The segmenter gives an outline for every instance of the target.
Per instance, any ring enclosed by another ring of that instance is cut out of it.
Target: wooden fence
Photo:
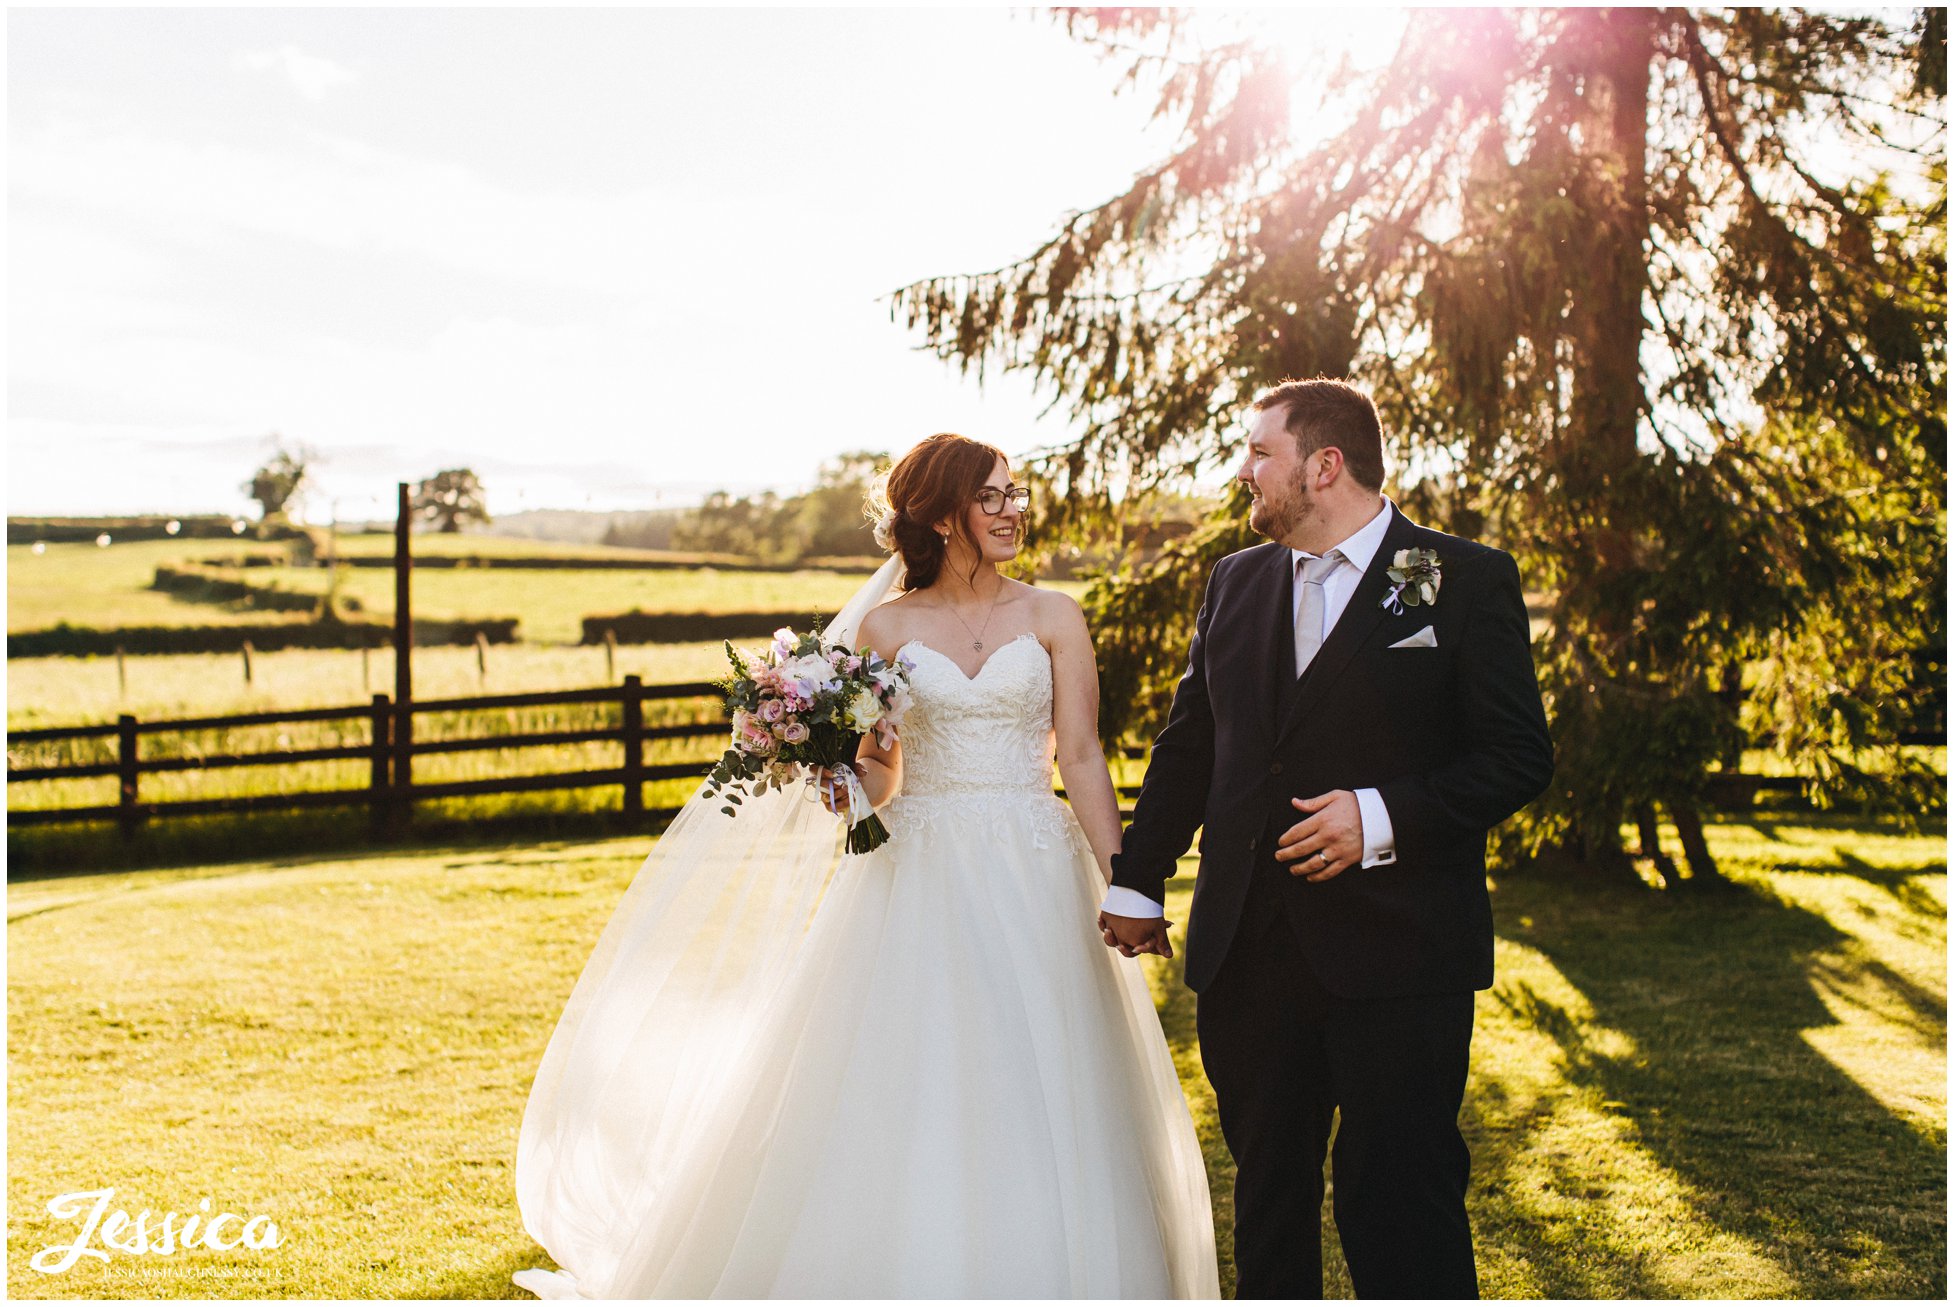
[[[648,782],[705,777],[711,760],[647,765],[642,755],[647,741],[723,737],[728,729],[716,712],[709,720],[647,727],[644,722],[644,703],[720,695],[720,687],[707,682],[646,686],[632,674],[620,686],[394,703],[386,693],[354,706],[144,722],[123,714],[115,723],[10,731],[7,783],[116,776],[120,785],[116,804],[87,807],[8,809],[9,828],[114,820],[127,835],[147,820],[181,816],[334,807],[365,807],[374,832],[399,831],[409,823],[416,800],[621,785],[621,817],[628,825],[672,816],[677,808],[645,808],[642,787]],[[142,802],[139,783],[143,774],[362,759],[368,761],[367,783],[360,787],[157,802]],[[255,726],[364,719],[368,726],[367,743],[307,749],[144,758],[140,746],[142,736]],[[412,779],[416,756],[616,741],[622,754],[617,767],[429,783]],[[619,726],[419,741],[413,727],[416,714],[608,703],[621,705]],[[10,753],[15,745],[106,737],[116,739],[115,761],[15,768]],[[1804,783],[1797,778],[1730,774],[1717,778],[1711,802],[1730,808],[1748,808],[1760,792],[1796,794]],[[1138,795],[1138,786],[1116,787],[1124,808]],[[1145,757],[1146,749],[1135,746],[1120,751],[1126,759]]]
[[[143,722],[125,714],[112,724],[10,731],[10,746],[114,736],[116,761],[16,768],[9,759],[7,781],[20,782],[115,776],[119,781],[119,801],[109,806],[8,810],[9,827],[115,820],[126,833],[154,818],[340,806],[365,807],[376,830],[397,829],[409,821],[415,800],[621,785],[626,820],[670,815],[675,809],[645,810],[642,785],[651,781],[705,776],[711,762],[646,765],[642,746],[651,740],[724,736],[728,728],[715,714],[712,720],[649,727],[644,724],[645,702],[720,695],[720,687],[709,683],[645,686],[635,674],[614,687],[394,703],[385,693],[356,706]],[[163,802],[143,802],[138,790],[143,774],[362,759],[369,763],[366,786]],[[413,781],[413,761],[418,755],[616,741],[623,755],[617,767],[434,783]],[[164,758],[142,758],[140,744],[143,736],[244,727],[364,719],[368,725],[367,743],[318,748]],[[621,705],[620,726],[417,741],[413,727],[416,714],[611,702]]]

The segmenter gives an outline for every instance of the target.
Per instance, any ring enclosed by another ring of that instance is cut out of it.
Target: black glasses
[[[1002,513],[1005,500],[1009,499],[1020,513],[1028,512],[1030,502],[1030,491],[1028,487],[1014,486],[1005,491],[994,487],[985,487],[974,496],[985,514],[994,516]]]

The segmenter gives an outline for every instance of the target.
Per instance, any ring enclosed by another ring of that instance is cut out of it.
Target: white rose
[[[851,730],[862,733],[870,731],[882,715],[882,705],[872,690],[865,688],[858,691],[847,707],[848,724]]]

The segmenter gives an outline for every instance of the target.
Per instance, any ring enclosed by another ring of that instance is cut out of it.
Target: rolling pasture
[[[431,567],[413,573],[414,607],[417,617],[451,619],[518,617],[522,641],[537,644],[575,644],[585,616],[638,610],[657,613],[728,613],[754,611],[801,611],[820,616],[831,615],[866,579],[866,571],[815,569],[761,571],[705,565],[650,569]],[[78,626],[197,625],[307,620],[303,613],[273,613],[240,603],[211,604],[148,589],[158,565],[286,552],[283,548],[249,541],[120,541],[102,549],[90,544],[50,544],[38,555],[30,545],[9,545],[8,631],[47,629],[63,622]],[[393,612],[394,580],[390,568],[291,566],[237,568],[234,573],[255,585],[322,597],[336,581],[341,596],[359,601],[361,617],[386,620]],[[687,562],[700,556],[478,536],[416,536],[416,556],[529,557],[562,560]],[[341,555],[391,556],[392,537],[346,536],[337,543]],[[1079,596],[1087,586],[1081,580],[1042,583]]]
[[[205,540],[143,540],[112,543],[105,548],[79,543],[48,544],[38,555],[31,544],[8,544],[7,628],[10,633],[50,628],[62,624],[101,628],[128,626],[190,626],[304,621],[303,613],[272,613],[246,607],[197,603],[149,588],[156,567],[219,554],[234,555],[252,547],[248,543]]]
[[[518,616],[524,641],[548,644],[574,644],[579,640],[585,615],[624,613],[634,608],[648,612],[807,611],[810,615],[831,616],[860,585],[867,575],[818,571],[769,572],[723,571],[710,568],[647,571],[430,568],[413,573],[414,613],[423,618]],[[364,616],[392,615],[394,577],[388,568],[341,568],[338,577],[339,594],[359,600]],[[253,580],[296,592],[323,595],[330,581],[325,568],[253,568]]]

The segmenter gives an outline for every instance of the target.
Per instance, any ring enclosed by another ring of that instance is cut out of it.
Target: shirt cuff
[[[1137,918],[1159,918],[1164,916],[1164,907],[1136,890],[1121,886],[1109,886],[1106,896],[1101,906],[1101,911],[1118,916]]]
[[[1377,865],[1387,865],[1396,861],[1394,833],[1388,810],[1376,788],[1367,788],[1354,791],[1359,808],[1363,839],[1363,854],[1360,866],[1366,868]]]

